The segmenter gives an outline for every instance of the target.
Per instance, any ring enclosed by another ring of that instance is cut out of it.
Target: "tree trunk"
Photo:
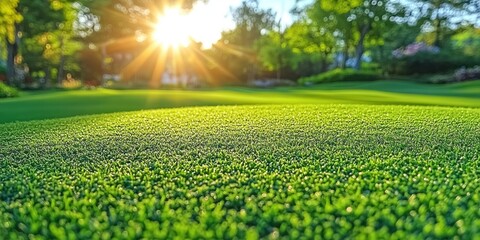
[[[441,43],[441,19],[437,19],[436,22],[435,31],[435,35],[434,46],[439,47],[440,47]]]
[[[280,36],[280,47],[281,51],[280,51],[278,56],[277,75],[277,80],[280,80],[282,76],[282,69],[284,65],[284,59],[283,55],[284,51],[283,46],[285,39],[285,35],[284,37],[285,31],[284,29],[282,32],[280,21],[281,23],[281,18],[279,22],[278,21],[278,25]]]
[[[45,74],[43,88],[50,88],[52,78],[51,80],[51,69],[48,67],[46,67],[44,71],[45,71]]]
[[[364,24],[360,32],[360,37],[356,47],[356,59],[354,68],[358,70],[361,68],[361,61],[364,51],[364,43],[366,36],[370,29],[370,24]]]
[[[64,74],[65,60],[66,62],[64,51],[64,40],[62,36],[60,36],[60,48],[61,54],[60,59],[57,76],[57,82],[56,80],[57,86],[59,86],[60,87],[64,78]]]
[[[65,79],[64,76],[65,75],[64,72],[65,63],[66,59],[65,60],[65,55],[62,54],[60,58],[60,61],[58,69],[57,77],[57,81],[56,81],[58,86],[60,86],[62,85],[62,81]]]
[[[12,44],[7,40],[6,42],[7,48],[7,54],[6,73],[6,81],[8,85],[12,85],[14,80],[15,74],[15,66],[14,59],[16,54],[15,51],[16,47],[16,43]]]
[[[277,80],[280,80],[281,78],[281,70],[280,63],[277,69],[276,76]]]
[[[255,71],[256,73],[256,65],[254,64],[253,63],[251,67],[248,68],[250,69],[249,72],[250,72],[249,75],[249,81],[251,81],[255,80],[256,76]]]
[[[388,59],[385,53],[385,50],[384,45],[380,45],[379,48],[378,52],[379,56],[379,61],[382,63],[388,62],[387,61]],[[386,68],[388,65],[389,64],[380,64],[379,67],[383,76],[384,75],[387,73]]]
[[[276,76],[277,80],[280,80],[282,76],[283,61],[283,57],[281,52],[278,56],[277,63],[277,69]]]
[[[329,51],[326,51],[322,53],[323,57],[322,55],[321,64],[321,71],[324,72],[328,70],[328,62],[327,62],[329,54]]]
[[[346,69],[347,67],[347,63],[349,56],[349,48],[348,39],[345,39],[345,45],[343,51],[343,57],[342,61],[341,66],[342,69]]]
[[[18,53],[19,38],[18,37],[18,23],[13,26],[15,27],[15,31],[13,43],[12,43],[6,38],[7,53],[6,74],[7,80],[7,84],[12,85],[14,84],[15,74],[15,58]]]
[[[325,72],[327,68],[326,65],[327,67],[327,61],[325,57],[324,56],[321,60],[321,72]]]

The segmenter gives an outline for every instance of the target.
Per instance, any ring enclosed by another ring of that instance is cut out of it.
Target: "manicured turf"
[[[317,103],[389,104],[402,105],[424,105],[480,107],[480,81],[443,85],[429,85],[395,81],[375,81],[377,82],[323,84],[318,86],[298,88],[281,88],[265,90],[260,90],[241,88],[235,88],[212,90],[193,90],[185,91],[163,90],[110,90],[104,89],[76,91],[37,92],[24,93],[21,98],[7,99],[0,99],[0,123],[19,121],[47,119],[81,115],[173,107],[260,104],[294,104]]]
[[[277,105],[269,106],[208,107],[132,112],[0,125],[0,239],[32,238],[45,239],[74,237],[84,239],[138,238],[155,239],[176,237],[180,239],[219,238],[307,238],[330,239],[358,238],[425,239],[443,238],[474,239],[480,235],[480,109],[397,106],[341,105]]]

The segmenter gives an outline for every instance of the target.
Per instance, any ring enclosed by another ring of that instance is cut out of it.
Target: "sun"
[[[205,48],[209,48],[221,38],[221,33],[226,29],[230,29],[229,21],[225,21],[224,9],[229,6],[227,1],[209,1],[207,4],[200,1],[194,5],[192,9],[186,10],[176,6],[166,9],[158,14],[157,22],[153,23],[153,29],[152,36],[155,42],[165,48],[173,48],[186,47],[193,41],[201,43]]]
[[[191,25],[192,23],[187,15],[179,9],[175,8],[165,10],[163,14],[159,17],[154,29],[152,36],[154,40],[165,48],[175,48],[184,47],[188,46],[192,38],[191,33]]]
[[[221,37],[224,30],[232,28],[225,19],[225,9],[229,9],[230,5],[228,1],[219,0],[217,1],[197,1],[190,9],[184,9],[180,6],[173,5],[166,8],[152,9],[152,14],[156,19],[146,19],[141,23],[150,28],[148,32],[139,31],[135,32],[135,36],[131,36],[138,44],[139,49],[133,59],[122,71],[122,78],[127,79],[137,78],[137,73],[143,74],[142,78],[150,74],[150,85],[157,86],[162,84],[158,79],[163,79],[167,76],[174,79],[179,76],[189,76],[192,72],[196,72],[204,76],[210,76],[211,74],[206,64],[213,66],[223,74],[227,74],[231,79],[236,77],[232,74],[219,63],[199,49],[209,49],[216,45]],[[148,68],[152,73],[141,73],[144,68]]]

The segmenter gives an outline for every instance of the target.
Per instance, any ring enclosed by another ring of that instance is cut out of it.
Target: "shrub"
[[[0,59],[0,74],[6,74],[6,66]]]
[[[6,81],[6,66],[4,62],[0,60],[0,83],[1,83],[5,81]]]
[[[299,84],[313,84],[333,82],[356,81],[367,81],[380,80],[381,76],[372,72],[364,71],[359,71],[351,69],[336,69],[331,71],[330,71],[316,75],[299,79]]]
[[[82,82],[78,80],[63,80],[61,86],[62,89],[71,90],[80,89],[82,86]]]
[[[476,66],[472,68],[467,68],[463,67],[458,69],[453,73],[436,74],[432,74],[415,76],[415,81],[423,83],[442,84],[446,84],[450,83],[461,82],[472,80],[480,80],[480,66]],[[401,80],[408,80],[412,77],[405,77],[405,79],[401,78],[395,78]]]
[[[454,71],[456,69],[463,67],[471,67],[480,64],[480,60],[478,57],[470,56],[466,56],[461,54],[445,51],[438,53],[422,51],[414,55],[410,55],[392,59],[386,66],[386,71],[389,73],[399,75],[428,74],[446,73]]]
[[[19,93],[18,92],[15,88],[10,87],[0,82],[0,98],[14,97],[18,96]]]
[[[480,66],[476,66],[472,68],[462,68],[455,71],[454,76],[455,81],[460,81],[475,80],[480,79]]]
[[[417,43],[413,43],[401,48],[394,50],[392,54],[393,54],[394,57],[399,58],[416,55],[420,53],[427,53],[436,54],[440,52],[439,48],[434,46],[430,46],[425,43],[421,42]]]
[[[365,62],[361,64],[361,69],[363,72],[376,73],[381,74],[382,70],[382,68],[380,64],[379,63],[371,62]]]
[[[294,86],[297,84],[294,81],[285,79],[262,79],[260,80],[256,80],[250,81],[248,82],[248,86],[255,87],[266,88],[273,87],[290,86]]]

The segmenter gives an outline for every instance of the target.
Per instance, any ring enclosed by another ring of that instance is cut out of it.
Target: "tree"
[[[337,42],[340,46],[342,50],[342,58],[341,67],[346,69],[346,64],[350,54],[350,48],[355,44],[354,41],[353,23],[348,17],[348,12],[344,10],[342,11],[335,9],[328,5],[325,7],[321,1],[317,1],[305,12],[307,12],[306,16],[308,20],[317,25],[321,25],[326,26],[331,33],[334,34]]]
[[[474,56],[479,54],[478,50],[480,49],[480,28],[476,28],[473,26],[468,26],[461,29],[458,29],[455,34],[451,37],[452,47],[455,50],[462,53],[467,56]]]
[[[13,80],[15,75],[14,67],[14,59],[17,54],[19,37],[18,33],[17,28],[18,23],[22,21],[22,15],[18,11],[18,6],[19,0],[2,0],[2,4],[0,6],[0,38],[5,40],[5,44],[7,49],[7,82],[11,84]]]
[[[326,71],[328,67],[328,61],[331,55],[334,51],[337,45],[337,41],[334,36],[334,32],[329,23],[318,22],[309,20],[301,19],[288,28],[286,32],[286,38],[294,53],[313,56],[320,60],[320,67],[319,71]]]
[[[399,23],[388,28],[380,32],[381,36],[374,43],[370,44],[373,55],[372,57],[378,62],[385,62],[390,59],[394,50],[404,47],[416,41],[416,39],[420,31],[420,29],[417,25],[413,25],[405,23]],[[384,65],[382,66],[388,67]]]
[[[228,69],[242,80],[248,79],[250,80],[254,78],[257,71],[256,65],[258,65],[257,58],[258,53],[255,48],[255,44],[262,36],[265,33],[272,29],[275,23],[275,15],[271,9],[265,10],[259,8],[258,0],[253,0],[251,1],[243,1],[239,7],[233,10],[232,14],[236,27],[229,31],[223,33],[220,46],[222,51],[229,53]]]
[[[12,84],[15,77],[16,64],[26,63],[30,69],[37,70],[41,68],[49,73],[46,68],[55,67],[60,73],[58,76],[58,80],[63,77],[62,71],[66,65],[72,65],[67,58],[68,55],[73,56],[80,47],[79,41],[74,41],[76,34],[74,28],[74,24],[78,15],[78,11],[77,7],[81,6],[85,2],[89,2],[93,0],[5,0],[0,7],[0,35],[5,41],[7,52],[7,79]],[[55,64],[58,66],[51,66]]]
[[[82,47],[81,43],[74,39],[76,35],[74,28],[74,24],[77,18],[77,10],[74,5],[79,6],[80,2],[65,0],[50,1],[38,0],[21,0],[18,7],[24,18],[18,28],[22,33],[22,40],[21,49],[24,53],[23,56],[24,61],[29,67],[32,72],[42,72],[47,81],[51,79],[51,74],[54,69],[56,83],[59,85],[65,76],[65,66],[69,65],[72,70],[77,67],[69,58],[77,53]]]
[[[409,11],[410,15],[418,20],[418,23],[426,29],[430,29],[434,33],[433,42],[434,45],[440,47],[445,39],[446,32],[450,29],[455,29],[462,25],[474,24],[478,24],[478,20],[480,16],[480,2],[477,0],[419,0],[414,1],[410,0],[408,6],[410,6]]]
[[[288,68],[292,68],[292,51],[287,42],[285,38],[285,32],[275,31],[270,31],[269,33],[261,37],[256,43],[258,53],[258,57],[259,61],[266,70],[272,72],[276,72],[276,78],[281,80],[282,76],[283,70]]]
[[[91,11],[94,15],[98,16],[99,20],[100,28],[98,32],[94,34],[95,40],[105,41],[112,38],[122,38],[135,36],[135,34],[151,32],[153,23],[156,23],[158,15],[166,8],[176,6],[178,6],[184,9],[190,9],[197,0],[164,0],[160,1],[156,0],[89,0],[89,4]]]
[[[365,42],[368,36],[381,31],[397,19],[394,18],[403,16],[403,7],[397,2],[386,0],[339,0],[325,1],[317,0],[312,6],[316,16],[320,16],[320,20],[336,20],[337,32],[343,35],[346,47],[349,41],[346,39],[351,37],[355,39],[355,68],[360,69],[362,57],[365,51]],[[348,35],[350,31],[352,34]]]

